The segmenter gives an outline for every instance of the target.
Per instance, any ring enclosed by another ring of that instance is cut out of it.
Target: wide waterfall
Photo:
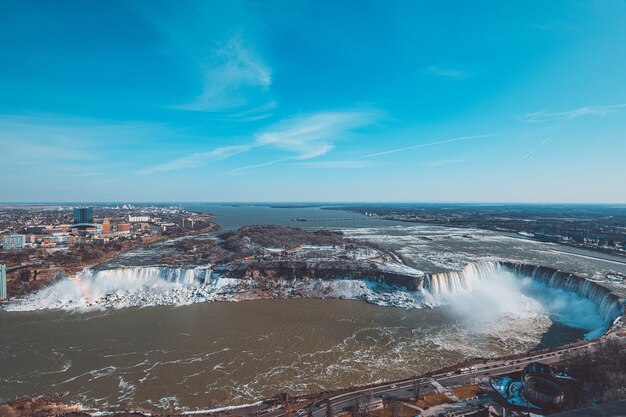
[[[513,273],[518,279],[529,278],[544,284],[549,288],[558,289],[574,294],[589,300],[594,303],[604,322],[609,323],[622,314],[622,308],[619,299],[608,289],[594,282],[581,277],[552,268],[506,262],[498,262],[494,261],[469,264],[459,271],[455,271],[426,275],[423,281],[423,290],[433,296],[447,296],[464,291],[473,291],[479,285],[485,285],[484,280],[490,280],[493,285],[499,284],[492,279],[497,278],[497,272],[506,271]]]
[[[622,314],[622,307],[619,299],[608,289],[594,282],[579,276],[552,268],[530,265],[511,263],[502,263],[502,267],[513,271],[520,276],[529,276],[535,280],[543,282],[552,287],[575,293],[594,302],[606,322],[611,322],[616,318]]]
[[[78,278],[86,280],[98,280],[104,283],[109,282],[117,282],[121,280],[131,284],[141,282],[147,282],[157,280],[163,280],[167,282],[187,285],[202,284],[211,279],[212,273],[212,269],[208,267],[200,267],[187,269],[178,267],[143,266],[141,267],[125,267],[99,270],[87,269],[78,274]]]
[[[622,312],[619,299],[606,288],[592,281],[551,268],[505,262],[492,261],[467,264],[462,270],[419,276],[403,274],[394,270],[369,280],[365,274],[358,277],[337,275],[295,280],[292,276],[265,280],[242,276],[230,277],[228,268],[213,269],[209,266],[192,268],[157,266],[122,267],[107,269],[86,269],[74,277],[65,278],[46,288],[3,306],[5,310],[112,308],[159,305],[181,305],[211,301],[233,301],[272,297],[277,298],[338,298],[362,300],[379,305],[408,308],[443,307],[462,316],[483,320],[492,318],[487,315],[519,317],[541,308],[554,319],[575,328],[586,329],[592,337],[603,333]]]
[[[85,269],[74,277],[67,277],[37,292],[8,304],[4,308],[9,311],[24,311],[44,309],[56,309],[115,308],[137,306],[164,305],[179,305],[218,300],[229,300],[229,294],[233,292],[238,281],[222,277],[209,267],[182,268],[153,266],[138,266],[107,269]]]

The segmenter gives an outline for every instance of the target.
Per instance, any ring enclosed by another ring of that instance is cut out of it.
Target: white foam
[[[526,314],[537,315],[525,294],[537,300],[557,320],[570,326],[588,331],[588,337],[595,337],[605,331],[609,323],[605,323],[593,301],[571,291],[555,288],[543,281],[529,278],[521,279],[495,262],[484,262],[467,265],[460,270],[426,276],[417,292],[370,281],[338,277],[332,280],[311,279],[303,280],[290,280],[278,279],[264,282],[264,290],[260,291],[255,280],[227,278],[213,273],[210,267],[192,268],[145,267],[119,268],[104,270],[86,270],[72,278],[67,278],[22,299],[6,303],[3,308],[8,311],[25,311],[49,309],[81,310],[138,306],[185,305],[201,302],[246,300],[267,297],[267,288],[273,289],[275,298],[339,298],[366,301],[375,305],[408,308],[418,308],[450,305],[450,310],[462,316],[486,323],[502,317],[519,318]],[[416,277],[423,276],[420,271],[395,261],[385,261],[378,264],[381,270]]]

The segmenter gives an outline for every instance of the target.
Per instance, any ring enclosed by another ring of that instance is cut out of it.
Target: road
[[[43,263],[41,262],[30,262],[32,263],[27,263],[6,268],[6,272],[9,273],[20,269],[27,268],[35,266],[39,266]]]

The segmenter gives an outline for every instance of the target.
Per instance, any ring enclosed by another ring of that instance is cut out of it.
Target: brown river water
[[[0,391],[2,399],[33,393],[70,391],[69,399],[91,406],[104,406],[125,403],[154,410],[207,408],[215,405],[246,403],[284,391],[300,393],[413,375],[459,361],[468,356],[492,356],[524,351],[536,347],[542,338],[540,332],[522,334],[492,327],[473,326],[440,308],[410,310],[376,306],[358,301],[336,300],[261,300],[239,303],[214,303],[177,307],[130,308],[105,312],[77,313],[43,311],[10,313],[0,312],[0,327],[3,331],[0,355]],[[556,343],[582,336],[580,331],[553,324],[543,342]],[[546,324],[541,317],[532,316],[526,324],[544,331]]]

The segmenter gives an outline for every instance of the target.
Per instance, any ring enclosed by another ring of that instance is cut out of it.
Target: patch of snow
[[[261,401],[257,401],[257,402],[249,404],[245,404],[236,406],[230,406],[212,409],[200,410],[186,411],[181,414],[185,415],[206,414],[227,411],[236,410],[251,407],[262,405],[265,402]]]

